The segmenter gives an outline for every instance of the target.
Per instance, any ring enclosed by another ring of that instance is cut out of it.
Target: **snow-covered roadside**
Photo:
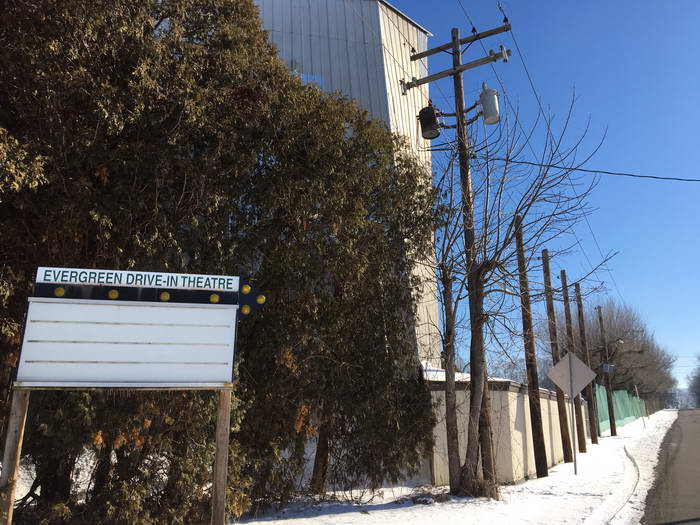
[[[582,523],[589,525],[612,523],[619,525],[638,522],[642,515],[646,493],[651,486],[659,448],[665,434],[677,416],[677,411],[660,411],[645,420],[638,420],[619,429],[618,436],[601,438],[599,445],[589,445],[587,454],[578,454],[578,475],[574,477],[573,464],[561,464],[551,469],[548,477],[501,488],[501,501],[465,498],[453,498],[449,501],[430,505],[414,505],[410,499],[397,498],[400,492],[385,492],[385,496],[365,505],[355,505],[343,503],[326,503],[318,505],[294,505],[283,511],[243,522],[248,524],[263,523],[282,525],[350,525],[372,523],[382,523],[401,525],[434,524],[501,523],[557,524]]]
[[[678,416],[678,410],[664,410],[645,420],[636,421],[633,425],[647,424],[647,428],[642,430],[642,435],[638,434],[639,429],[630,425],[621,428],[618,433],[624,438],[629,440],[626,444],[626,449],[635,464],[638,474],[638,482],[632,490],[624,493],[624,501],[614,501],[619,504],[609,516],[614,516],[608,523],[612,525],[631,525],[639,523],[644,514],[646,497],[654,482],[654,471],[657,464],[660,446],[668,430]],[[612,497],[609,502],[613,503]]]

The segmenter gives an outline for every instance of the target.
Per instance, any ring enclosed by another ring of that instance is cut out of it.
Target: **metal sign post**
[[[595,373],[571,352],[568,352],[558,363],[547,372],[548,377],[565,393],[569,396],[571,407],[572,430],[576,431],[574,413],[574,398],[582,390],[596,377]],[[576,446],[573,447],[574,457],[574,469],[576,475],[577,473]]]
[[[635,392],[636,392],[637,402],[637,403],[639,407],[639,403],[642,401],[640,397],[639,396],[639,392],[636,384],[634,384]],[[643,413],[640,414],[643,422],[644,427],[646,430],[646,423],[644,418],[645,414]],[[641,406],[640,408],[640,413],[641,411]]]
[[[574,403],[574,397],[576,394],[570,395],[571,409],[570,410],[572,423],[573,435],[577,435],[577,429],[575,424]],[[567,361],[568,361],[569,376],[569,384],[571,388],[574,383],[573,372],[573,361],[570,357]],[[574,467],[574,474],[577,475],[577,447],[575,446],[573,447]],[[569,353],[567,357],[571,354]]]
[[[11,525],[15,490],[30,390],[66,390],[103,389],[156,390],[217,390],[219,394],[216,436],[216,455],[212,488],[212,525],[224,525],[232,380],[238,322],[265,304],[266,298],[236,276],[199,275],[152,272],[51,268],[38,268],[34,296],[30,298],[16,380],[13,384],[12,404],[0,479],[0,525]]]

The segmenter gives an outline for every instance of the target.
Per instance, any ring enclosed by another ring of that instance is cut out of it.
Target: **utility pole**
[[[544,281],[544,285],[550,342],[552,355],[552,364],[555,365],[560,361],[560,354],[558,342],[558,337],[551,281],[549,261],[549,254],[547,249],[543,249],[542,254]],[[556,385],[556,392],[560,431],[565,462],[571,462],[573,461],[570,435],[566,411],[566,405],[563,391]]]
[[[452,28],[453,77],[457,123],[457,134],[462,210],[464,226],[464,251],[468,267],[473,266],[473,254],[475,242],[473,208],[473,193],[470,169],[470,153],[468,149],[468,135],[464,101],[461,56],[462,58],[459,28]],[[493,452],[490,413],[490,397],[488,389],[488,378],[485,359],[482,352],[472,344],[470,348],[470,419],[475,418],[478,413],[478,423],[472,420],[468,426],[468,435],[467,454],[469,454],[469,443],[476,443],[477,438],[481,444],[482,468],[485,482],[495,486],[495,465],[493,461]],[[473,458],[471,465],[466,466],[473,472],[470,479],[476,479],[477,459]],[[473,304],[473,286],[468,286],[469,292],[470,312]],[[470,487],[469,492],[475,493],[474,488]],[[472,449],[478,452],[478,448],[472,445]],[[461,487],[462,491],[467,487]]]
[[[449,76],[453,77],[457,126],[457,134],[462,216],[464,225],[464,249],[468,278],[470,321],[473,328],[480,322],[483,312],[483,290],[480,282],[481,276],[474,266],[474,251],[475,243],[472,181],[470,174],[470,156],[467,127],[470,122],[466,122],[462,72],[502,59],[506,61],[511,52],[502,46],[500,53],[491,52],[483,58],[462,65],[462,46],[510,30],[511,26],[507,24],[494,29],[462,38],[458,28],[453,28],[450,42],[411,56],[411,60],[418,60],[440,52],[451,50],[453,57],[453,68],[419,79],[414,78],[407,82],[402,82],[403,91]],[[460,490],[476,494],[479,447],[482,455],[482,469],[487,496],[496,497],[495,464],[493,450],[490,415],[490,400],[482,330],[473,329],[471,334],[470,355],[470,412],[465,463],[467,473],[461,477]],[[446,369],[446,398],[448,384],[454,386],[454,369]],[[465,481],[474,486],[465,487]]]
[[[538,478],[548,476],[547,456],[543,432],[536,357],[534,335],[532,327],[531,305],[524,246],[522,228],[522,216],[517,216],[516,221],[516,241],[522,316],[523,334],[525,349],[525,360],[528,384],[528,393],[531,421],[533,447]]]
[[[576,355],[573,334],[572,320],[570,308],[567,279],[565,270],[561,270],[560,276],[562,285],[566,326],[567,340],[567,349],[572,355]],[[574,405],[576,421],[576,429],[579,452],[584,453],[587,451],[585,436],[585,432],[582,413],[580,394],[577,394],[571,401]]]
[[[591,358],[589,349],[587,344],[584,315],[580,286],[578,282],[574,284],[575,290],[577,309],[579,333],[579,338],[581,353],[584,359],[585,364],[590,368],[591,364]],[[595,390],[593,384],[589,383],[586,387],[586,395],[588,407],[589,427],[592,444],[598,444],[598,432]]]
[[[604,347],[606,370],[603,372],[607,374],[607,379],[605,382],[606,393],[607,397],[608,413],[610,425],[611,436],[617,436],[616,424],[614,411],[611,374],[608,345],[606,338],[601,306],[598,306],[597,309],[600,331],[603,348]]]

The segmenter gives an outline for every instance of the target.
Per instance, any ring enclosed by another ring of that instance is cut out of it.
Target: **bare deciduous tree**
[[[653,333],[638,313],[630,306],[609,299],[602,307],[603,319],[605,324],[609,358],[613,365],[612,380],[613,389],[624,390],[635,393],[635,384],[641,397],[645,399],[660,400],[663,395],[675,387],[676,382],[672,374],[672,368],[675,358],[656,341]],[[594,366],[604,362],[604,352],[599,334],[591,334],[592,340],[598,346],[592,346],[594,358]],[[590,311],[589,330],[594,329],[597,325],[593,324],[593,312]]]
[[[446,371],[446,418],[451,489],[453,493],[497,497],[497,493],[488,406],[486,347],[492,341],[498,342],[498,334],[516,331],[511,323],[517,305],[513,300],[518,295],[518,273],[514,239],[516,216],[523,216],[524,243],[528,256],[528,265],[532,270],[539,263],[531,255],[553,239],[566,234],[587,212],[585,203],[595,181],[580,179],[575,172],[591,155],[578,159],[587,128],[571,144],[566,139],[572,116],[573,102],[558,135],[552,135],[553,119],[537,121],[527,133],[523,129],[516,113],[507,114],[495,132],[487,134],[474,128],[472,135],[472,185],[467,185],[473,213],[465,215],[462,204],[464,184],[460,184],[452,158],[436,183],[439,194],[438,223],[436,231],[436,269],[443,312],[443,360]],[[465,298],[468,304],[470,400],[466,456],[460,466],[459,457],[454,375],[458,339],[467,329],[459,323],[461,313],[460,304]],[[547,132],[536,155],[532,144],[534,135],[544,126]],[[464,229],[469,244],[465,246]],[[482,454],[480,471],[479,450]]]

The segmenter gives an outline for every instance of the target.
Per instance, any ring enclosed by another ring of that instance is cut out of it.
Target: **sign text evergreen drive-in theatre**
[[[91,285],[135,286],[163,288],[190,289],[205,289],[236,292],[238,288],[238,277],[226,276],[198,275],[154,272],[73,269],[60,268],[39,268],[37,275],[37,283],[44,283]]]

